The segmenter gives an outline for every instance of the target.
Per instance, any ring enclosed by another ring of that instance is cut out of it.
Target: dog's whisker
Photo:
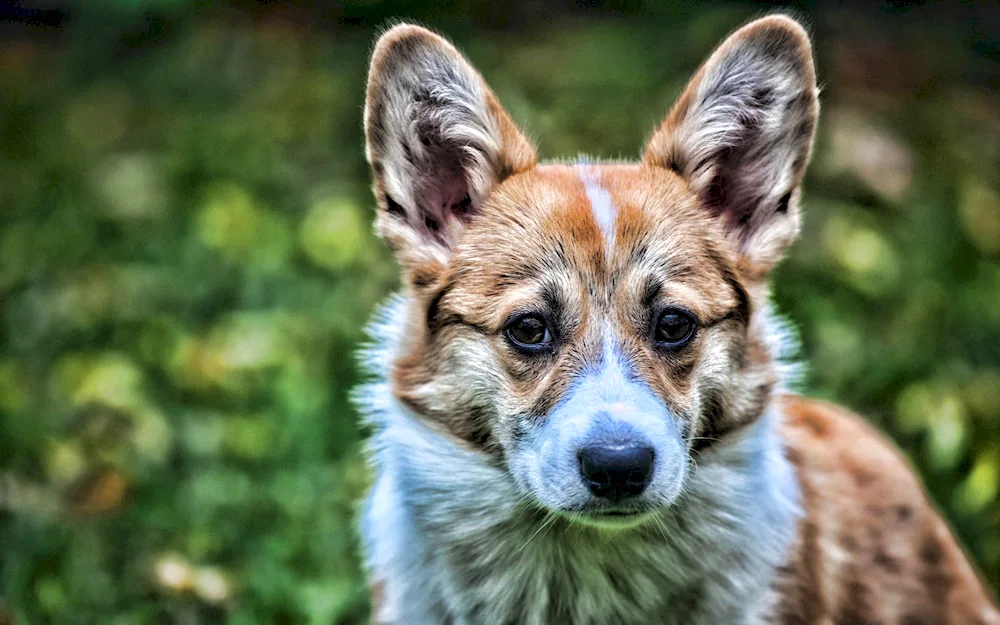
[[[534,538],[551,523],[554,522],[555,516],[549,513],[536,530],[520,548],[515,551],[515,555],[523,551]]]

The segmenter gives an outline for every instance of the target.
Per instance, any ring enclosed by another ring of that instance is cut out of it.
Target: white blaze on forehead
[[[578,168],[595,220],[599,227],[605,240],[606,248],[610,249],[614,242],[615,232],[616,209],[612,202],[610,194],[599,182],[597,172],[593,167],[587,164],[580,164]]]

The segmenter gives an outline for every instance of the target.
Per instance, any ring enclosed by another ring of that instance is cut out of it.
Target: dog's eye
[[[654,332],[654,341],[660,346],[670,348],[678,348],[689,342],[694,335],[697,325],[691,314],[679,309],[671,308],[662,312],[658,318]]]
[[[530,349],[536,349],[549,346],[552,342],[552,336],[544,319],[538,315],[528,314],[516,318],[508,324],[505,333],[507,337],[515,346]]]

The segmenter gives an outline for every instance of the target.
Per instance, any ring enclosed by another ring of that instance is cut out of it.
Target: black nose
[[[581,473],[587,486],[595,496],[616,501],[641,494],[650,481],[653,470],[654,451],[651,447],[642,445],[593,445],[582,448],[578,453]]]

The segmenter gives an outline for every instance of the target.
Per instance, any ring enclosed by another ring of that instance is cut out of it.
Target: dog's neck
[[[369,445],[379,478],[362,525],[373,575],[386,585],[386,616],[405,605],[409,614],[424,613],[428,622],[481,623],[751,623],[754,606],[763,609],[773,574],[793,540],[798,516],[798,488],[791,468],[784,456],[776,430],[780,416],[771,409],[752,425],[697,455],[681,501],[636,528],[609,530],[586,527],[541,510],[527,501],[509,473],[476,451],[466,449],[432,428],[392,397],[388,372],[397,344],[396,328],[404,307],[398,298],[386,307],[372,334],[377,341],[364,357],[376,378],[356,396],[375,432]]]

